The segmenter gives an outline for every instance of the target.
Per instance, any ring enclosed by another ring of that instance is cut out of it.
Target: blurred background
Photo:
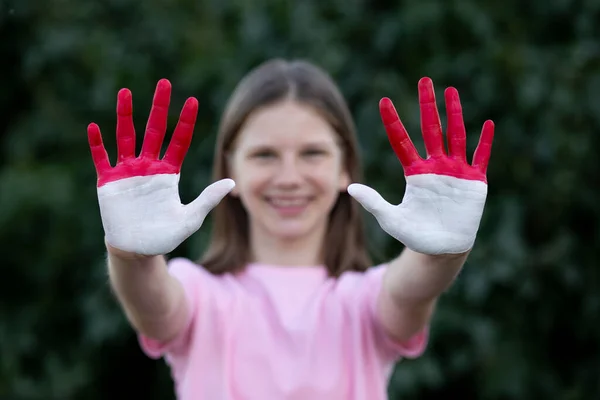
[[[431,342],[424,357],[399,363],[389,383],[390,400],[455,398],[497,400],[536,399],[579,400],[600,399],[600,193],[597,186],[600,181],[600,0],[461,1],[305,0],[156,0],[150,1],[0,0],[0,47],[2,87],[0,97],[0,251],[2,255],[0,282],[0,399],[22,400],[173,399],[172,379],[163,361],[146,359],[109,290],[104,261],[103,233],[96,196],[95,173],[87,144],[86,125],[93,121],[100,125],[111,160],[115,160],[116,93],[123,86],[133,91],[135,125],[141,139],[157,80],[168,77],[173,85],[169,133],[174,127],[186,97],[197,96],[201,108],[193,142],[181,174],[181,198],[190,202],[209,182],[217,120],[233,87],[249,69],[272,57],[308,59],[326,69],[339,84],[351,107],[359,132],[367,182],[393,203],[401,202],[404,186],[402,169],[388,143],[378,112],[379,98],[391,97],[413,140],[424,155],[419,122],[417,82],[424,75],[433,79],[444,124],[443,88],[452,85],[460,91],[471,155],[485,119],[495,120],[496,134],[489,170],[489,197],[476,246],[456,284],[443,296],[433,322]],[[370,243],[377,261],[395,256],[402,248],[368,217]],[[172,254],[195,258],[203,252],[211,220]]]

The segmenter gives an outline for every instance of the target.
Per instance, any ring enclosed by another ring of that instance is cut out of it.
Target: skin
[[[229,155],[230,170],[236,186],[230,194],[240,198],[249,215],[252,258],[254,262],[292,267],[322,265],[323,244],[326,230],[327,217],[339,194],[350,184],[349,175],[343,166],[343,154],[337,143],[337,136],[325,119],[310,107],[287,100],[255,111],[244,124]],[[181,285],[169,275],[164,257],[160,256],[147,257],[124,252],[107,245],[109,273],[111,284],[131,323],[140,333],[163,342],[177,336],[185,325],[188,308]],[[438,298],[450,285],[466,260],[467,254],[430,256],[405,249],[390,265],[385,275],[377,309],[379,319],[391,336],[400,341],[409,339],[429,323]]]
[[[326,228],[326,217],[335,203],[340,191],[345,191],[350,182],[349,175],[343,166],[343,155],[336,141],[336,134],[325,120],[311,108],[291,101],[286,101],[257,111],[248,119],[236,141],[230,167],[236,186],[232,195],[240,197],[250,216],[251,248],[255,262],[289,266],[300,265],[320,265]],[[378,310],[381,322],[393,337],[399,340],[407,340],[429,324],[438,296],[450,286],[467,258],[467,254],[430,256],[406,249],[390,263],[390,267],[385,275]],[[276,199],[297,200],[301,207],[289,210],[276,204]]]
[[[247,120],[237,138],[230,159],[230,170],[236,185],[232,194],[240,198],[249,215],[251,249],[254,261],[262,263],[291,266],[298,265],[310,266],[322,264],[322,247],[327,226],[327,218],[341,191],[345,191],[349,183],[348,175],[343,166],[343,155],[336,141],[337,135],[326,121],[311,108],[291,101],[287,101],[255,111]]]
[[[179,282],[169,274],[165,258],[161,256],[146,256],[125,252],[106,243],[108,271],[111,287],[129,322],[136,331],[141,333],[148,337],[161,341],[167,341],[177,336],[184,327],[188,313],[188,305],[185,299],[183,288]]]

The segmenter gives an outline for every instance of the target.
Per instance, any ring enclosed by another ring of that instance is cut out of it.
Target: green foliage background
[[[462,1],[305,0],[299,1],[186,0],[154,1],[0,0],[0,50],[3,83],[0,98],[0,239],[3,261],[0,282],[0,399],[173,399],[170,376],[163,362],[145,358],[109,291],[104,264],[103,236],[95,192],[95,174],[87,146],[86,125],[92,121],[99,123],[113,161],[116,92],[123,86],[133,90],[136,127],[141,138],[156,81],[164,76],[172,81],[171,130],[186,97],[197,96],[201,107],[194,142],[182,170],[181,196],[189,202],[208,184],[217,119],[234,85],[252,67],[270,57],[306,58],[329,70],[347,97],[358,126],[368,182],[392,202],[400,202],[405,187],[401,167],[389,146],[376,108],[380,97],[391,96],[413,139],[422,151],[416,85],[420,76],[432,77],[439,100],[446,86],[459,88],[472,153],[485,118],[496,122],[496,136],[489,172],[490,193],[477,244],[457,283],[443,297],[434,321],[430,346],[422,359],[400,362],[389,384],[390,399],[436,399],[444,397],[495,400],[535,399],[588,400],[600,398],[599,192],[600,68],[600,0]],[[388,258],[402,249],[369,218],[371,245]],[[173,254],[197,258],[205,243],[210,221]]]

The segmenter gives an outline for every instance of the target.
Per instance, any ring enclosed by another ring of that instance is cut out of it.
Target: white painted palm
[[[487,196],[487,182],[486,173],[491,151],[495,124],[489,120],[484,123],[479,142],[471,166],[466,159],[466,135],[458,92],[453,87],[446,90],[448,153],[444,150],[442,131],[432,83],[428,77],[419,81],[419,93],[422,131],[427,154],[426,160],[420,157],[397,114],[391,101],[385,97],[380,103],[381,116],[391,144],[403,167],[406,180],[406,188],[402,202],[397,205],[390,204],[373,188],[360,184],[351,184],[347,191],[368,211],[374,216],[384,231],[414,251],[432,255],[465,253],[473,247],[479,227]]]
[[[118,93],[117,108],[117,135],[118,157],[115,167],[111,167],[98,125],[93,123],[88,126],[88,139],[97,175],[97,192],[102,222],[108,244],[124,251],[144,255],[157,255],[169,253],[200,228],[207,215],[234,187],[232,179],[224,179],[207,186],[194,201],[185,205],[180,202],[179,189],[180,170],[192,138],[199,102],[194,98],[188,99],[184,105],[177,125],[164,157],[158,158],[165,134],[171,89],[169,81],[162,79],[157,86],[140,155],[135,157],[135,134],[132,116],[132,100],[130,91],[124,88]]]

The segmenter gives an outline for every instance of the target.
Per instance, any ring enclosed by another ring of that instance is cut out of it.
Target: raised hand
[[[186,205],[181,204],[178,188],[180,169],[191,142],[199,104],[195,98],[190,98],[185,102],[171,140],[163,158],[159,157],[166,130],[171,91],[171,84],[167,79],[158,81],[146,129],[140,156],[135,156],[135,134],[132,116],[132,95],[128,89],[121,89],[118,94],[117,105],[117,127],[116,131],[118,156],[115,167],[111,167],[98,125],[91,123],[88,127],[88,140],[97,175],[97,190],[101,216],[107,243],[111,246],[124,251],[144,255],[154,255],[165,254],[173,250],[192,234],[200,228],[206,216],[234,187],[232,179],[223,179],[208,186],[194,201]]]
[[[470,165],[466,158],[466,134],[458,92],[453,88],[446,89],[445,96],[447,115],[447,135],[448,149],[446,153],[432,81],[425,77],[418,84],[421,115],[421,127],[427,154],[425,159],[421,158],[402,124],[392,103],[387,97],[380,100],[380,114],[390,142],[403,167],[406,180],[406,188],[402,202],[398,205],[391,205],[375,190],[365,185],[353,184],[348,187],[348,193],[361,203],[366,210],[373,214],[384,231],[414,251],[431,255],[464,253],[471,249],[475,241],[487,195],[487,181],[486,174],[494,132],[494,123],[489,120],[484,123],[479,142]]]

